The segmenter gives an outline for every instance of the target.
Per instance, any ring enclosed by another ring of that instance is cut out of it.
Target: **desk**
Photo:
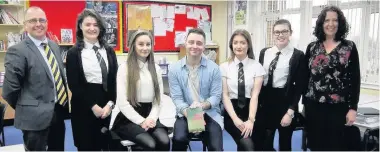
[[[369,146],[370,137],[375,136],[378,138],[379,138],[379,122],[371,123],[367,124],[362,122],[357,121],[353,124],[356,126],[360,129],[361,136],[362,138],[363,150],[368,151],[372,151]],[[371,107],[377,109],[378,109],[379,101],[379,100],[375,101],[369,102],[362,104],[357,105],[360,107]],[[373,147],[378,149],[380,147],[378,147],[379,145],[377,143],[377,147]]]
[[[13,151],[21,152],[25,152],[24,146],[23,144],[19,144],[17,145],[12,145],[8,146],[0,147],[0,151],[2,152]]]
[[[6,104],[7,106],[4,118],[4,120],[13,120],[15,116],[15,111],[2,97],[2,87],[0,87],[0,103]]]

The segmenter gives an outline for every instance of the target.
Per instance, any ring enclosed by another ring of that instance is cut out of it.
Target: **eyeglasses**
[[[273,33],[275,36],[279,36],[280,34],[284,35],[288,35],[289,31],[290,30],[285,30],[281,31],[274,31]]]
[[[35,18],[31,19],[24,21],[27,22],[31,24],[36,24],[38,22],[42,24],[43,24],[47,23],[47,19],[41,18]]]

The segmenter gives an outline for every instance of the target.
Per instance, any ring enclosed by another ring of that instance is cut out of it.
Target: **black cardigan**
[[[87,81],[84,74],[81,53],[82,50],[76,45],[70,49],[67,54],[66,63],[67,78],[69,87],[72,93],[71,103],[80,103],[86,107],[90,109],[96,104],[94,99],[92,99],[93,95],[89,94],[85,94],[85,88]],[[108,61],[108,80],[107,84],[108,89],[107,96],[108,101],[112,101],[116,104],[116,78],[118,65],[116,55],[112,47],[106,46],[107,57]]]
[[[306,66],[304,61],[305,57],[303,52],[297,49],[294,49],[294,51],[291,58],[290,57],[289,66],[289,75],[287,79],[287,81],[284,88],[286,89],[285,96],[286,94],[286,99],[285,101],[289,103],[289,108],[295,111],[295,112],[298,111],[298,103],[299,101],[304,88],[306,72]],[[265,53],[268,48],[265,48],[260,51],[259,62],[263,65],[264,61],[264,57]]]

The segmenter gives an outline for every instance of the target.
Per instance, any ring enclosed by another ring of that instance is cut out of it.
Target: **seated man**
[[[209,151],[222,151],[223,147],[222,133],[223,123],[220,113],[219,103],[220,104],[222,89],[222,83],[220,71],[218,65],[212,61],[205,58],[201,55],[205,49],[205,33],[200,29],[191,29],[188,33],[185,44],[187,53],[186,56],[176,63],[170,65],[168,77],[169,81],[170,93],[177,110],[177,118],[174,127],[174,133],[172,151],[186,151],[189,140],[189,135],[186,109],[198,107],[202,108],[204,112],[205,130],[202,134],[205,142]]]

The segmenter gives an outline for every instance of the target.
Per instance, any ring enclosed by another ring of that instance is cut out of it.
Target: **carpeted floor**
[[[22,134],[22,132],[12,126],[8,126],[4,128],[5,136],[5,141],[6,145],[10,145],[21,144],[23,143]],[[65,151],[75,151],[77,150],[73,143],[73,140],[71,127],[71,123],[70,119],[65,121],[66,127],[65,147]],[[225,131],[223,133],[223,138],[224,150],[227,151],[236,151],[236,145],[235,143],[229,134]],[[295,131],[293,135],[292,144],[293,151],[301,151],[301,135],[302,131]],[[191,142],[190,144],[193,151],[202,151],[202,143],[200,142]],[[277,133],[275,139],[274,144],[274,146],[277,150],[278,146],[278,137]]]

